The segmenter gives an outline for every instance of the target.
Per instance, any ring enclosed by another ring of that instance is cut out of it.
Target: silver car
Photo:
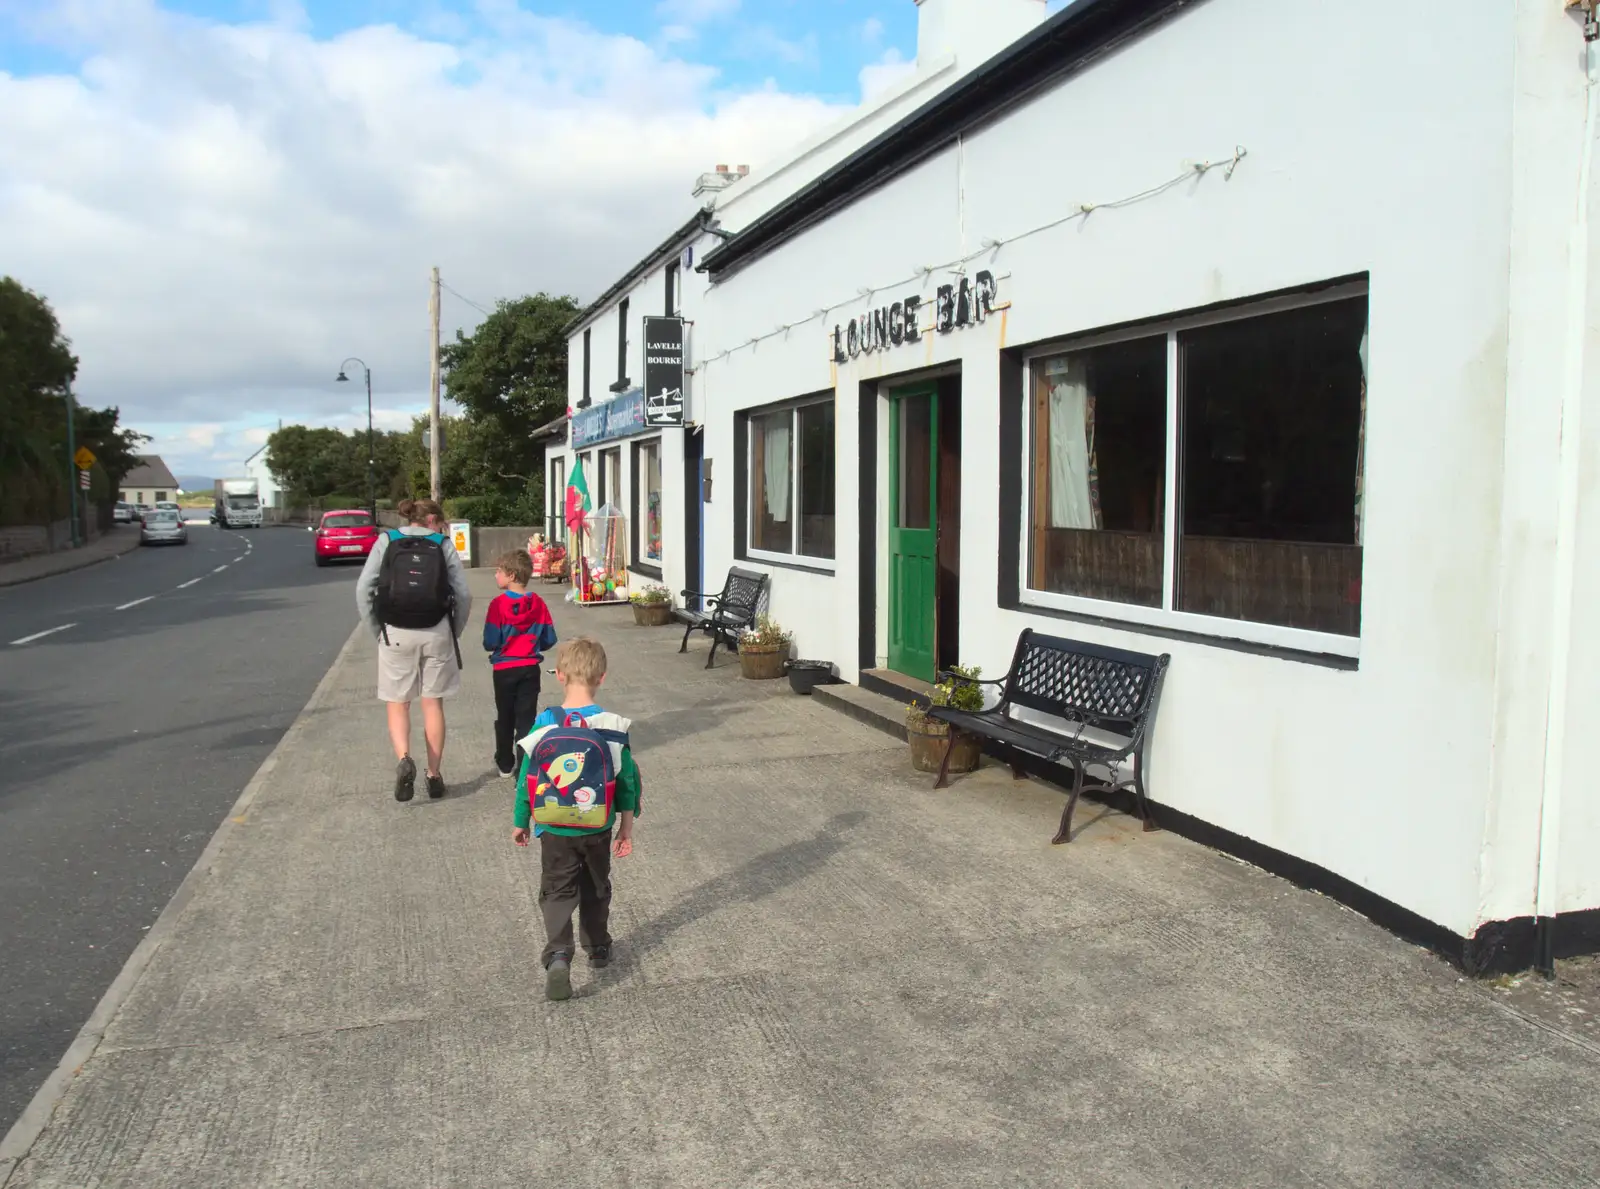
[[[170,510],[158,509],[145,514],[142,519],[141,544],[187,544],[187,529],[180,512]]]

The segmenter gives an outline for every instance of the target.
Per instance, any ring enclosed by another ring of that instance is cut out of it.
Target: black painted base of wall
[[[1589,909],[1536,920],[1533,916],[1483,923],[1471,937],[1463,937],[1319,865],[1265,845],[1152,800],[1150,807],[1161,828],[1241,859],[1304,888],[1321,893],[1358,912],[1403,939],[1433,951],[1474,978],[1538,969],[1548,974],[1554,960],[1600,953],[1600,909]],[[985,745],[986,754],[1007,763],[1017,760],[1025,771],[1051,783],[1070,788],[1071,773],[1032,755],[1014,756],[995,745]],[[1131,791],[1092,797],[1130,815],[1136,812]]]

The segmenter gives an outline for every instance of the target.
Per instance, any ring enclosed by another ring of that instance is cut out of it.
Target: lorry
[[[223,528],[260,527],[263,521],[257,480],[250,478],[230,478],[215,480],[213,522]]]

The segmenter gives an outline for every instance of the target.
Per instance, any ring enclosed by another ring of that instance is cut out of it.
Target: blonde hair
[[[427,526],[432,518],[443,519],[443,512],[439,503],[431,499],[413,500],[407,499],[399,502],[396,510],[409,524]]]
[[[580,685],[592,687],[607,674],[607,657],[603,647],[597,640],[587,637],[579,637],[560,643],[555,667],[570,681]]]
[[[519,585],[527,585],[532,579],[532,564],[530,556],[525,550],[510,550],[501,554],[496,560],[496,568],[509,576],[513,582]]]

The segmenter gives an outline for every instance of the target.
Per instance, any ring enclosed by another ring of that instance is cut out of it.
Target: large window
[[[827,402],[806,404],[748,416],[748,546],[751,551],[829,561],[835,557],[835,413],[831,397]]]
[[[563,456],[550,459],[547,489],[548,521],[547,532],[548,540],[566,542],[568,532],[565,520],[566,482],[566,461]]]
[[[615,447],[599,451],[599,482],[598,491],[599,497],[596,507],[607,505],[621,506],[621,447]]]
[[[1179,626],[1203,628],[1196,616],[1353,639],[1360,633],[1367,298],[1363,284],[1294,302],[1282,301],[1156,328],[1156,333],[1038,356],[1030,360],[1028,417],[1031,444],[1025,574],[1034,601],[1089,599],[1151,609]]]
[[[661,442],[657,439],[635,444],[632,518],[635,561],[659,568],[663,558],[662,529]]]

